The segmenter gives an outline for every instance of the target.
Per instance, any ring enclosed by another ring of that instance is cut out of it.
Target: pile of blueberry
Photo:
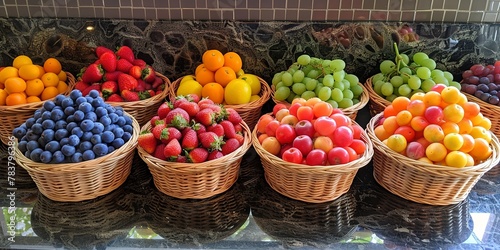
[[[69,96],[59,95],[52,101],[46,101],[41,108],[35,111],[34,116],[29,118],[21,125],[13,130],[13,134],[19,141],[18,148],[26,157],[36,162],[56,164],[61,163],[76,163],[94,159],[108,154],[119,148],[130,140],[133,132],[132,119],[123,113],[122,107],[113,107],[103,101],[97,90],[92,90],[86,97],[78,90],[73,90]]]

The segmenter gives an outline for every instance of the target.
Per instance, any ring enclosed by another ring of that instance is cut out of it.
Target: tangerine
[[[57,86],[59,82],[59,78],[58,75],[52,72],[46,72],[41,78],[42,82],[43,82],[45,87],[55,87]]]
[[[8,94],[4,89],[0,89],[0,106],[5,105],[6,105],[6,98],[8,95]]]
[[[224,66],[215,71],[215,76],[214,74],[215,81],[224,87],[231,81],[235,79],[236,79],[236,75],[235,71],[231,68],[226,66]]]
[[[39,96],[43,91],[45,87],[44,86],[43,82],[39,79],[33,79],[35,80],[30,80],[26,82],[27,86],[25,91],[28,96]]]
[[[12,93],[7,96],[5,100],[6,104],[6,105],[11,106],[15,105],[26,104],[27,103],[25,95],[22,94],[24,93],[15,92],[17,93]]]
[[[446,147],[441,143],[437,142],[433,142],[427,146],[425,154],[428,159],[434,162],[439,162],[445,159],[445,158],[448,153]]]
[[[19,77],[12,77],[7,79],[6,80],[4,84],[5,84],[5,90],[9,93],[24,92],[26,89],[26,84],[25,80]]]
[[[29,64],[33,64],[31,58],[25,55],[18,55],[13,61],[13,62],[12,66],[18,69],[22,68],[21,67],[21,66]]]
[[[202,85],[204,85],[211,82],[215,82],[215,74],[214,72],[207,69],[207,68],[203,68],[198,71],[197,72],[195,76],[197,81]]]
[[[67,82],[61,81],[59,81],[58,85],[56,87],[58,90],[60,94],[61,94],[67,91],[68,87],[69,86],[65,83]]]
[[[219,104],[221,104],[224,100],[224,89],[221,84],[214,82],[213,82],[205,84],[202,88],[201,95],[201,97],[211,99],[214,103]]]
[[[40,99],[43,101],[56,97],[59,93],[58,89],[54,86],[50,86],[45,88],[40,96]]]
[[[46,73],[47,72],[51,72],[57,74],[59,74],[60,73],[62,69],[62,65],[61,64],[57,59],[53,58],[49,58],[45,60],[43,67]]]
[[[474,147],[469,153],[475,160],[482,161],[488,159],[492,153],[492,150],[489,146],[489,144],[485,139],[481,138],[475,138],[474,141]]]
[[[228,52],[224,54],[224,66],[230,67],[230,68],[234,70],[235,73],[241,70],[242,68],[242,60],[240,56],[235,52]]]
[[[39,67],[36,65],[31,64],[22,65],[18,72],[19,76],[20,77],[25,80],[31,80],[36,79],[39,77],[40,73]]]
[[[66,72],[61,70],[59,74],[58,75],[59,80],[65,82],[67,81],[67,74]]]
[[[212,49],[213,50],[208,50],[203,53],[202,57],[202,61],[205,67],[206,68],[211,71],[216,71],[220,68],[224,66],[224,57],[222,53],[218,50]]]
[[[17,68],[8,66],[9,67],[6,67],[1,70],[0,71],[0,83],[5,83],[5,80],[12,77],[18,77],[18,70]]]
[[[42,100],[37,96],[30,96],[26,98],[27,103],[30,103],[39,102]]]

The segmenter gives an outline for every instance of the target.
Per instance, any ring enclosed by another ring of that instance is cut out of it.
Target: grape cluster
[[[496,61],[494,65],[485,65],[477,64],[473,65],[470,69],[463,72],[462,75],[462,90],[467,93],[473,95],[482,100],[491,104],[496,105],[500,105],[500,61]]]
[[[384,97],[386,100],[391,101],[398,96],[411,97],[414,93],[421,92],[427,92],[431,90],[433,86],[440,83],[447,86],[451,86],[461,89],[461,84],[453,80],[453,76],[450,72],[441,70],[436,68],[436,62],[423,52],[418,52],[413,55],[411,62],[408,55],[399,52],[396,44],[394,44],[396,55],[395,61],[389,60],[382,61],[379,66],[381,72],[373,76],[372,81],[374,91],[380,96]]]
[[[418,34],[415,33],[412,27],[409,26],[405,24],[398,29],[398,32],[405,42],[413,42],[418,40],[419,38]]]
[[[359,80],[357,76],[345,72],[345,62],[340,59],[331,60],[318,58],[303,54],[285,71],[278,72],[273,77],[272,81],[275,91],[274,96],[276,100],[291,103],[294,98],[299,98],[309,99],[313,97],[317,97],[324,101],[329,103],[335,108],[348,108],[359,102],[363,89],[359,84]]]

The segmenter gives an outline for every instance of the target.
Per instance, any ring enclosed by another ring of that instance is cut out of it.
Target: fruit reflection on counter
[[[130,47],[124,45],[120,47],[115,51],[102,46],[97,47],[95,51],[98,60],[82,69],[79,75],[75,88],[81,91],[84,96],[88,94],[91,90],[97,90],[106,101],[113,102],[130,102],[143,100],[162,93],[165,88],[165,83],[156,73],[153,67],[147,64],[144,60],[136,58],[133,51]]]
[[[33,63],[31,58],[25,55],[20,55],[13,59],[12,66],[0,67],[0,105],[5,105],[10,106],[43,101],[54,98],[56,95],[64,93],[68,91],[67,76],[66,72],[62,70],[62,65],[56,58],[49,58],[44,61],[42,65],[38,65]]]

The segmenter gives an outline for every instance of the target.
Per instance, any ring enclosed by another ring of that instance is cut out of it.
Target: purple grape
[[[465,79],[469,78],[469,77],[473,76],[473,72],[471,70],[467,70],[462,73],[462,78]]]
[[[488,101],[487,99],[488,103],[495,105],[496,105],[500,102],[500,98],[499,97],[495,95],[491,95],[488,99]]]
[[[497,94],[497,95],[500,99],[500,90]]]
[[[469,84],[468,83],[466,87],[465,85],[464,91],[469,94],[473,95],[477,90],[477,85]]]
[[[491,82],[487,85],[489,89],[489,93],[490,92],[494,90],[497,90],[497,85],[495,83]]]
[[[484,92],[480,90],[477,90],[474,94],[475,97],[480,98],[480,97]]]
[[[500,74],[495,74],[494,77],[494,82],[498,84],[500,83]]]
[[[480,77],[479,79],[479,83],[482,84],[486,84],[490,83],[490,81],[488,77]]]
[[[482,83],[478,85],[477,84],[477,89],[483,92],[489,92],[490,89],[489,88],[487,84],[482,84]]]
[[[485,67],[481,65],[473,65],[475,66],[471,67],[471,69],[475,76],[482,76],[483,70],[484,72]]]
[[[490,94],[496,96],[497,96],[498,92],[497,90],[492,90],[494,91],[490,91]]]
[[[488,74],[486,77],[488,78],[489,82],[494,82],[494,75],[492,74]]]
[[[479,82],[479,77],[475,76],[470,76],[472,77],[468,78],[468,82],[472,84],[476,84],[476,86]]]
[[[481,94],[479,98],[484,101],[487,102],[491,95],[488,93],[484,93],[482,94]]]
[[[483,71],[481,75],[484,76],[488,76],[486,75],[490,74],[490,69],[488,67],[484,67]]]

